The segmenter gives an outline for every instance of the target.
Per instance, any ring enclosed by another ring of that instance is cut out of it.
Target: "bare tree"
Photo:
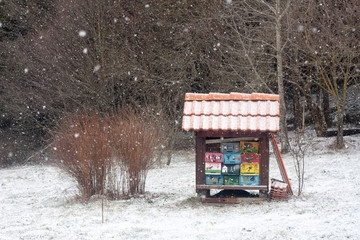
[[[291,5],[291,0],[281,1],[282,0],[269,1],[257,0],[255,1],[249,1],[233,2],[227,6],[226,13],[222,18],[223,22],[230,30],[223,35],[227,42],[227,48],[224,54],[224,58],[228,55],[237,55],[238,63],[232,62],[230,66],[235,70],[240,68],[242,72],[238,71],[240,76],[246,71],[246,87],[257,91],[261,89],[271,93],[274,92],[273,82],[277,82],[277,88],[280,98],[280,124],[281,148],[284,153],[288,151],[285,95],[283,59],[284,49],[287,43],[284,36],[286,29],[284,18],[289,13],[289,9]]]
[[[310,2],[303,20],[303,29],[304,43],[309,60],[313,65],[316,70],[316,77],[315,81],[320,88],[332,95],[335,101],[337,114],[337,133],[336,146],[341,149],[344,145],[343,134],[343,126],[345,110],[345,103],[347,95],[347,87],[354,83],[357,78],[359,78],[360,74],[358,70],[360,65],[359,57],[360,53],[360,48],[358,43],[359,33],[357,26],[359,18],[358,12],[360,8],[360,3],[357,1],[334,1],[328,2],[315,0]]]

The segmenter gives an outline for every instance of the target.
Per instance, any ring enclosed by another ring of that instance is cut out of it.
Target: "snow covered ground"
[[[311,148],[306,159],[306,176],[304,192],[301,197],[293,197],[286,201],[278,202],[265,201],[258,203],[249,203],[230,205],[219,205],[201,204],[195,194],[194,152],[177,152],[171,165],[151,170],[148,176],[146,188],[147,192],[142,198],[118,201],[105,201],[104,223],[102,225],[101,200],[95,200],[85,205],[74,200],[77,190],[74,181],[68,176],[55,167],[45,165],[16,167],[0,170],[0,239],[154,239],[360,239],[360,152],[360,135],[345,137],[348,148],[340,152],[328,147],[334,139],[312,138]],[[284,161],[294,192],[297,193],[297,184],[292,157],[284,154]],[[275,160],[272,154],[271,162],[270,177],[279,178],[280,174]]]

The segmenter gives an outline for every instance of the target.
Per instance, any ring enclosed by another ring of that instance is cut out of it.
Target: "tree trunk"
[[[311,116],[314,123],[314,126],[317,137],[325,137],[326,135],[327,128],[324,115],[323,113],[318,106],[314,105],[311,98],[311,94],[309,93],[305,95],[305,96],[308,107],[308,108],[310,111]]]
[[[299,87],[293,86],[293,97],[294,105],[293,109],[294,121],[294,130],[299,130],[303,128],[302,123],[302,112],[303,110],[302,105],[300,99],[300,92],[298,88]]]
[[[286,154],[289,150],[288,145],[288,135],[287,128],[286,115],[285,94],[283,78],[283,73],[282,52],[281,27],[281,23],[279,17],[277,17],[276,20],[276,40],[277,62],[277,76],[278,88],[280,104],[280,132],[281,152]]]
[[[338,149],[342,149],[344,147],[343,130],[343,121],[344,117],[343,116],[343,112],[344,112],[342,107],[338,106],[337,107],[337,132],[336,145]]]
[[[326,123],[328,128],[332,126],[332,120],[330,116],[331,112],[329,102],[329,93],[327,91],[323,91],[323,110]]]

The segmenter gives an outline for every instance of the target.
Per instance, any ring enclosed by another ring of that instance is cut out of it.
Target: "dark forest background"
[[[109,114],[129,105],[146,111],[158,120],[159,125],[166,130],[168,137],[164,144],[170,155],[173,148],[180,146],[182,110],[185,92],[207,93],[212,92],[259,92],[279,94],[284,97],[286,128],[302,130],[305,125],[312,125],[318,136],[326,136],[329,129],[336,127],[338,148],[343,146],[343,124],[359,125],[360,30],[360,2],[355,0],[302,0],[298,1],[284,0],[192,0],[0,0],[0,165],[23,163],[48,146],[51,131],[61,120],[77,112],[95,111],[101,114]]]

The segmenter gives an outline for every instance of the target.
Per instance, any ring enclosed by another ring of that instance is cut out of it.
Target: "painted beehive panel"
[[[205,162],[214,162],[219,163],[223,162],[223,154],[221,153],[214,153],[206,152],[205,155]]]
[[[224,183],[224,179],[222,175],[206,175],[206,185],[223,185]]]
[[[259,154],[255,153],[247,152],[245,153],[241,153],[242,164],[243,163],[259,163]]]
[[[239,185],[239,176],[237,175],[228,175],[224,176],[224,185]]]
[[[255,163],[242,163],[241,166],[241,175],[259,175],[259,164]]]
[[[224,164],[240,164],[242,160],[241,159],[241,154],[239,153],[224,153],[223,156],[223,160]]]
[[[259,176],[257,175],[252,175],[254,176],[248,175],[241,175],[240,178],[240,185],[249,186],[249,185],[252,186],[258,186],[259,184]]]
[[[213,163],[205,162],[205,174],[216,175],[221,175],[221,168],[222,164],[220,163]]]
[[[240,148],[239,142],[231,142],[229,143],[221,143],[220,149],[222,153],[238,153]]]
[[[240,143],[240,152],[249,152],[258,153],[259,148],[259,144],[258,142],[242,141]]]
[[[222,174],[227,175],[239,175],[240,173],[240,165],[238,164],[224,164],[222,167]]]

